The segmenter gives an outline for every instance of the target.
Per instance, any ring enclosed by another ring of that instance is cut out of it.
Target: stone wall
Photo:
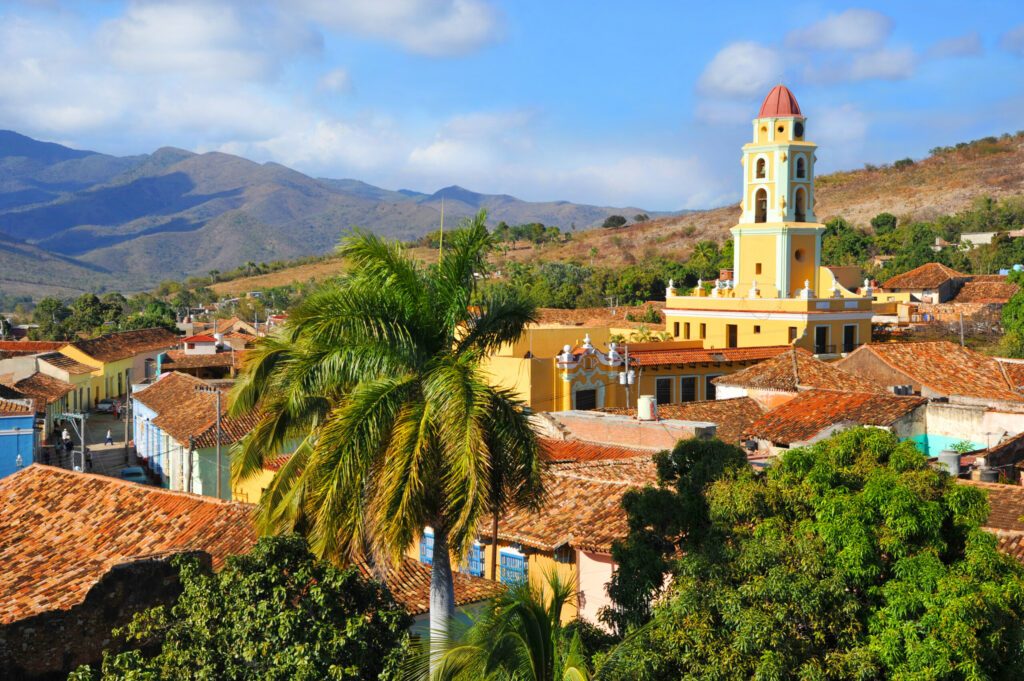
[[[714,438],[717,427],[715,423],[675,420],[640,421],[628,416],[592,411],[565,411],[547,414],[552,423],[542,434],[557,438],[559,434],[563,435],[562,439],[574,437],[581,440],[629,447],[671,449],[680,440],[696,437],[706,439]]]
[[[917,306],[918,315],[929,314],[937,322],[942,324],[955,325],[958,332],[961,313],[963,317],[966,335],[973,335],[979,333],[990,333],[1001,329],[1001,319],[1002,305],[997,303],[959,303],[950,302],[941,304],[928,304],[922,303]]]
[[[72,670],[83,664],[98,664],[105,649],[123,650],[123,642],[113,637],[112,630],[129,623],[134,614],[151,607],[172,604],[182,591],[177,569],[171,564],[172,554],[118,565],[109,571],[91,588],[83,602],[68,610],[53,610],[0,627],[0,678],[10,681],[29,680],[37,681],[64,680]],[[209,566],[209,555],[200,552],[196,554]]]

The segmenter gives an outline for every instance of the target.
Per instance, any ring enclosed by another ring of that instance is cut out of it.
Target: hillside
[[[815,190],[817,216],[823,223],[840,215],[855,225],[867,227],[871,218],[882,212],[890,212],[903,219],[929,219],[965,210],[980,196],[999,198],[1024,194],[1024,135],[990,141],[980,141],[934,155],[903,168],[888,167],[835,173],[818,177]],[[661,218],[612,230],[594,229],[576,233],[571,241],[539,250],[526,246],[510,251],[508,257],[515,261],[552,260],[590,262],[590,250],[596,247],[601,264],[609,265],[628,264],[657,256],[686,257],[696,242],[705,239],[720,241],[730,237],[728,229],[735,225],[740,213],[738,205]]]
[[[39,141],[8,131],[0,131],[0,237],[53,254],[33,269],[45,277],[54,256],[70,264],[59,278],[70,292],[113,286],[126,290],[148,288],[160,280],[235,268],[245,262],[285,259],[330,252],[343,232],[357,226],[398,239],[414,239],[438,227],[442,199],[450,225],[486,207],[493,222],[533,222],[586,227],[601,223],[609,214],[642,212],[640,208],[610,208],[559,202],[525,202],[510,196],[483,195],[453,185],[430,195],[409,190],[391,191],[354,180],[315,179],[275,163],[260,164],[232,155],[216,152],[200,154],[166,147],[151,154],[121,158]],[[24,265],[1,254],[0,289],[13,291],[25,279]]]

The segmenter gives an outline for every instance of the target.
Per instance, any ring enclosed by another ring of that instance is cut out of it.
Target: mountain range
[[[196,153],[167,146],[145,155],[121,157],[39,141],[11,131],[0,131],[0,291],[11,294],[72,296],[84,291],[141,290],[162,280],[231,269],[243,263],[285,259],[330,252],[344,232],[356,227],[408,241],[439,227],[442,199],[448,224],[485,208],[491,222],[523,223],[532,222],[583,229],[598,225],[612,213],[628,216],[647,211],[634,207],[602,207],[561,201],[527,202],[508,195],[483,195],[455,185],[430,194],[408,190],[387,190],[353,179],[314,178],[276,163],[258,163],[222,152]]]

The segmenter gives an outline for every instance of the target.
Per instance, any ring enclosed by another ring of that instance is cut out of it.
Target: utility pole
[[[221,392],[217,387],[211,386],[197,386],[196,390],[200,392],[211,393],[215,395],[216,415],[216,443],[215,447],[216,455],[216,494],[217,498],[222,498],[222,484],[221,480],[222,476],[221,421]]]
[[[964,327],[963,312],[961,311],[959,315],[960,336],[961,346],[964,347],[965,345],[964,331]]]
[[[620,384],[621,384],[625,387],[626,403],[626,409],[629,410],[630,398],[630,385],[634,384],[635,380],[635,372],[630,369],[629,364],[629,354],[628,345],[626,343],[624,353],[624,371],[619,373]]]
[[[189,436],[189,446],[188,459],[187,472],[186,491],[190,493],[193,491],[193,456],[195,449],[194,440],[195,440],[193,436]]]

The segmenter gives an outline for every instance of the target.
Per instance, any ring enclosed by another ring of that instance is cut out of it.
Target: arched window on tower
[[[798,157],[796,164],[796,177],[801,179],[806,178],[806,165],[804,157]]]
[[[764,223],[767,219],[767,192],[763,187],[755,193],[755,223]]]
[[[795,220],[797,222],[806,222],[806,196],[803,188],[796,188],[794,204]]]
[[[759,158],[756,163],[756,178],[760,179],[764,179],[766,176],[766,164],[765,159]]]

